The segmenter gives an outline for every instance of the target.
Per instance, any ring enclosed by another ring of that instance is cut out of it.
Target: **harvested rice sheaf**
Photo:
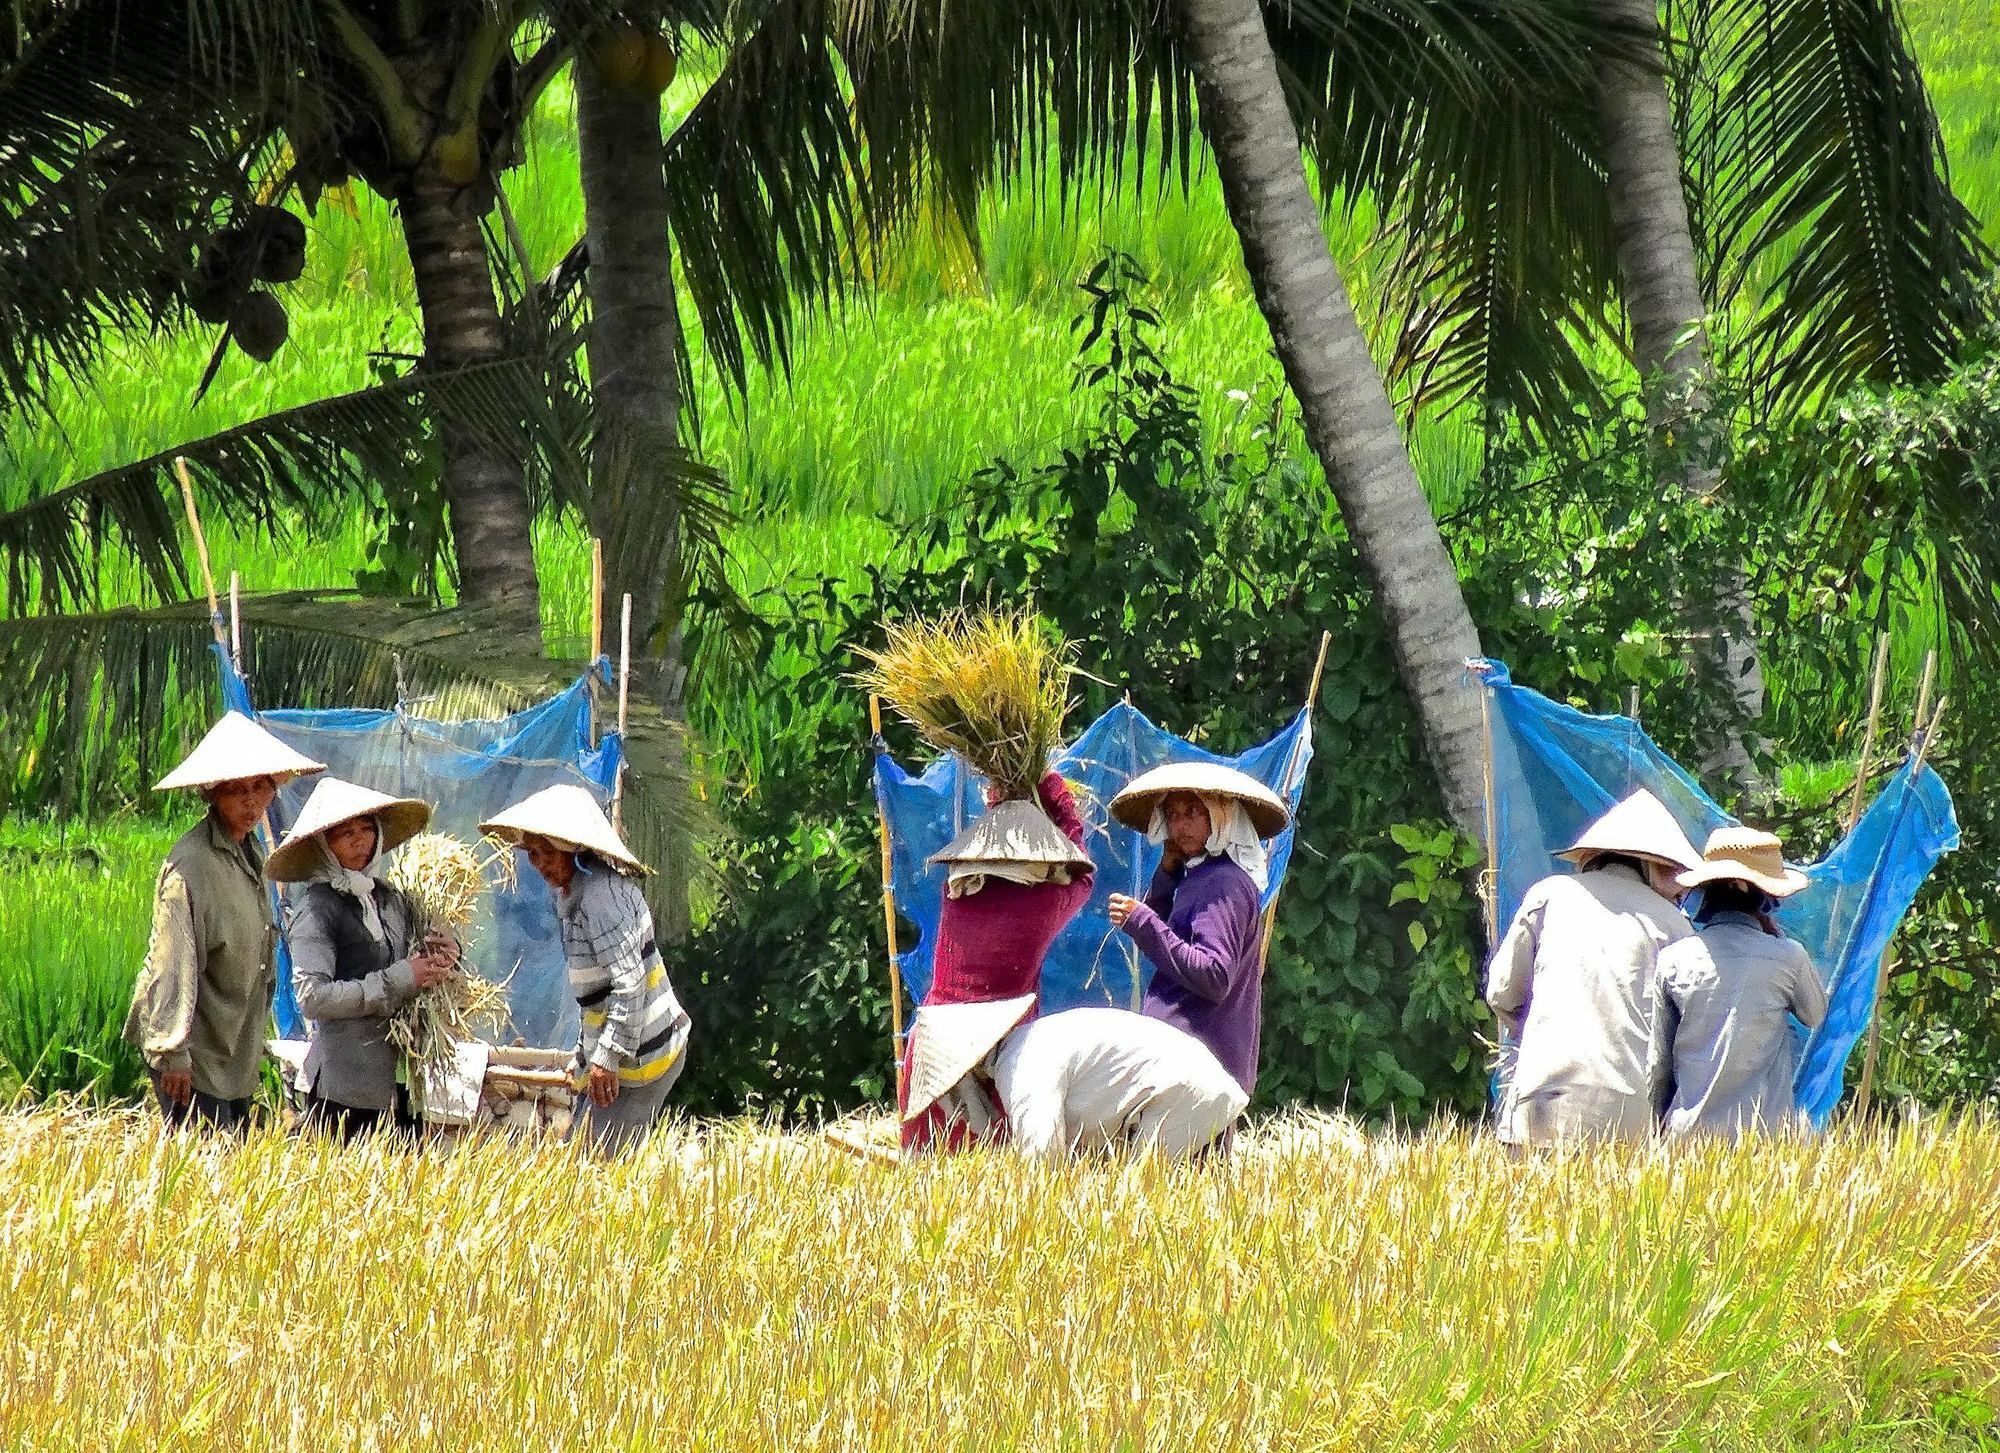
[[[1076,650],[1031,609],[984,608],[957,610],[940,617],[891,624],[883,648],[860,652],[871,664],[856,676],[863,687],[883,697],[936,751],[958,754],[1009,798],[1032,798],[1052,753],[1060,746],[1063,720],[1071,703],[1068,690]]]
[[[427,833],[414,836],[400,848],[389,874],[389,882],[408,896],[413,909],[413,943],[433,934],[448,934],[461,942],[487,884],[488,869],[498,870],[503,882],[511,881],[513,854],[496,846],[477,848],[447,834]],[[481,1038],[480,1030],[497,1031],[509,1020],[508,998],[504,987],[461,967],[442,982],[424,990],[390,1018],[386,1037],[418,1067],[428,1071],[449,1060],[456,1044]]]

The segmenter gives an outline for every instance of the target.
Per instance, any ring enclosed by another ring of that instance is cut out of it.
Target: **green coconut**
[[[241,350],[259,362],[268,362],[284,344],[288,335],[288,318],[282,303],[272,294],[259,290],[244,293],[229,314],[230,337]]]

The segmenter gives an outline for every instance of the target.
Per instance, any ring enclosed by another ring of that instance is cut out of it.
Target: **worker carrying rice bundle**
[[[1188,762],[1163,765],[1134,778],[1110,803],[1110,815],[1162,847],[1162,859],[1143,900],[1113,893],[1107,906],[1111,923],[1132,938],[1153,968],[1142,1008],[1146,1015],[1186,1031],[1210,1050],[1248,1095],[1255,1091],[1261,1022],[1262,895],[1270,882],[1264,840],[1279,835],[1289,823],[1289,811],[1277,795],[1243,772],[1217,764]]]
[[[1801,1128],[1794,1095],[1798,1042],[1788,1022],[1795,1017],[1808,1029],[1819,1026],[1827,1011],[1826,987],[1805,948],[1779,931],[1772,917],[1780,901],[1807,887],[1807,876],[1784,862],[1780,838],[1748,827],[1718,828],[1708,839],[1701,864],[1678,878],[1680,887],[1701,892],[1694,918],[1696,933],[1664,949],[1660,957],[1652,1046],[1655,1103],[1669,1138],[1703,1135],[1734,1139],[1744,1134]]]
[[[325,770],[240,713],[230,712],[214,725],[188,757],[154,790],[196,789],[208,805],[204,819],[174,843],[156,883],[151,937],[123,1034],[144,1056],[163,1117],[170,1127],[188,1123],[237,1132],[246,1128],[259,1077],[275,982],[275,927],[255,833],[282,782]]]
[[[390,1017],[424,990],[445,982],[460,957],[456,938],[441,932],[419,936],[418,915],[409,895],[378,874],[381,858],[425,829],[432,811],[423,801],[395,798],[338,778],[321,779],[284,842],[271,854],[264,873],[275,883],[304,885],[286,926],[295,997],[308,1026],[309,1045],[304,1063],[307,1109],[304,1127],[348,1140],[390,1124],[406,1131],[417,1127],[405,1087],[398,1084],[398,1052],[389,1035]]]
[[[587,1102],[576,1132],[599,1154],[615,1154],[642,1142],[665,1115],[668,1097],[684,1068],[691,1024],[669,981],[649,909],[636,880],[648,870],[628,848],[594,798],[580,786],[556,785],[535,793],[480,826],[482,831],[519,848],[555,894],[571,988],[582,1015],[572,1074]]]
[[[1518,1040],[1518,1053],[1500,1104],[1499,1135],[1509,1143],[1528,1144],[1582,1137],[1634,1139],[1650,1136],[1654,1122],[1650,1071],[1651,1019],[1659,954],[1692,931],[1678,906],[1677,874],[1693,869],[1700,859],[1679,825],[1660,799],[1642,788],[1591,823],[1573,845],[1557,855],[1578,865],[1578,873],[1549,875],[1530,888],[1495,951],[1488,969],[1486,997],[1504,1028]]]
[[[934,942],[932,980],[909,1031],[900,1108],[905,1150],[960,1149],[1005,1138],[1005,1113],[991,1091],[992,1055],[1007,1031],[1036,1012],[1043,962],[1054,940],[1089,900],[1093,867],[1084,847],[1084,825],[1066,782],[1048,768],[1069,703],[1070,652],[1032,612],[979,610],[895,626],[863,677],[936,751],[957,753],[988,781],[986,812],[929,860],[946,867],[947,885]]]

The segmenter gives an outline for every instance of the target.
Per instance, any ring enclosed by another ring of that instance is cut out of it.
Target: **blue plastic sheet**
[[[435,808],[431,829],[477,843],[479,823],[533,792],[558,783],[577,784],[608,803],[623,746],[615,732],[591,746],[591,704],[586,677],[544,703],[502,718],[451,722],[429,720],[404,710],[254,710],[247,685],[219,649],[226,706],[251,714],[280,739],[328,767],[329,773],[394,796],[422,799]],[[568,986],[552,893],[522,862],[518,883],[509,889],[496,876],[472,927],[467,959],[480,973],[508,985],[514,1034],[537,1046],[566,1046],[575,1043],[579,1017]],[[305,1032],[292,990],[289,960],[282,948],[275,1011],[280,1033],[295,1036]],[[312,776],[282,788],[272,811],[273,824],[282,837],[319,779]]]
[[[1822,1129],[1839,1102],[1846,1061],[1874,1013],[1878,969],[1891,937],[1939,858],[1959,845],[1959,831],[1948,790],[1935,772],[1906,762],[1886,783],[1851,833],[1819,862],[1805,867],[1811,886],[1786,901],[1778,917],[1782,929],[1806,947],[1828,987],[1830,1009],[1824,1023],[1803,1041],[1795,1086],[1801,1106]],[[1533,882],[1569,866],[1550,855],[1570,844],[1589,822],[1636,789],[1646,788],[1665,802],[1698,848],[1714,828],[1735,822],[1631,718],[1586,714],[1513,684],[1503,664],[1482,662],[1492,711],[1500,923],[1507,924]]]
[[[1091,900],[1056,940],[1043,966],[1042,995],[1045,1013],[1086,1005],[1137,1007],[1152,971],[1129,938],[1109,925],[1106,902],[1114,891],[1142,897],[1162,852],[1140,833],[1108,819],[1110,799],[1134,776],[1172,761],[1202,761],[1235,767],[1275,790],[1295,811],[1311,754],[1309,724],[1303,711],[1276,737],[1237,756],[1218,755],[1159,728],[1129,704],[1121,703],[1103,716],[1050,763],[1072,784],[1088,833],[1086,848],[1097,867]],[[879,808],[890,828],[893,884],[897,908],[918,930],[918,940],[900,953],[900,969],[913,999],[920,1002],[930,983],[933,943],[945,886],[945,869],[925,863],[984,810],[984,780],[954,756],[936,760],[918,776],[905,772],[885,750],[875,758],[874,784]],[[1292,854],[1295,828],[1269,843],[1270,873],[1265,903],[1280,889]]]

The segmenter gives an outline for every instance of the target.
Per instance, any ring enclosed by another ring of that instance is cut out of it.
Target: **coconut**
[[[269,361],[282,346],[288,335],[288,318],[282,303],[271,293],[253,290],[243,294],[229,311],[228,319],[231,338],[245,353],[260,362]]]
[[[633,87],[639,83],[647,61],[648,37],[637,26],[622,23],[605,32],[593,48],[592,57],[599,74],[610,86],[623,89]]]
[[[307,234],[303,221],[286,209],[264,206],[254,208],[249,224],[258,241],[254,270],[256,280],[267,283],[282,283],[296,280],[304,271]]]
[[[655,34],[644,37],[643,60],[633,84],[640,90],[656,96],[663,94],[670,86],[677,72],[678,58],[674,49],[664,36]]]
[[[432,146],[432,161],[440,177],[453,186],[462,187],[470,185],[480,177],[482,169],[478,138],[469,131],[458,131],[439,136]]]

